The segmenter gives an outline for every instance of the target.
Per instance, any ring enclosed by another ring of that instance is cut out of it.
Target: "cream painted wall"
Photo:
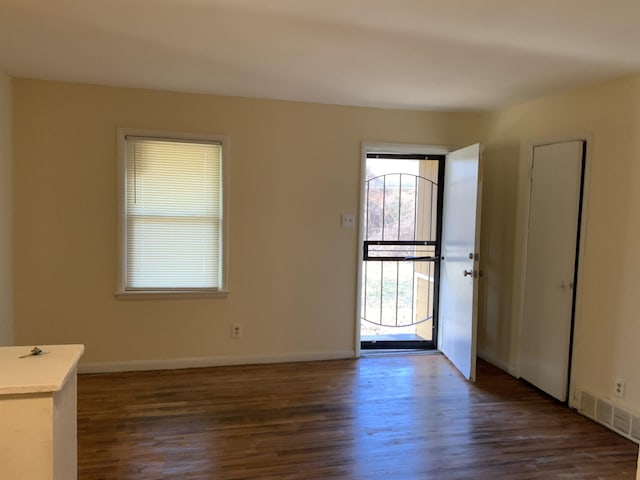
[[[319,358],[354,354],[358,230],[340,228],[340,213],[358,211],[361,141],[465,145],[479,140],[481,114],[389,110],[184,94],[16,79],[14,83],[15,223],[15,313],[18,344],[85,343],[84,363],[139,362],[205,357],[245,361],[252,358]],[[227,299],[121,300],[114,298],[117,261],[116,130],[125,127],[226,134],[231,136],[230,294]],[[243,339],[230,339],[230,325],[235,322],[243,324]]]
[[[12,135],[12,89],[10,77],[0,71],[0,345],[13,345],[13,281],[12,258],[13,230],[12,226],[13,220],[13,192],[12,188],[13,180]]]
[[[640,76],[632,76],[593,87],[517,105],[487,115],[485,122],[486,167],[485,211],[491,212],[485,223],[484,241],[487,276],[487,302],[485,319],[480,328],[480,351],[498,363],[514,369],[517,365],[517,340],[519,316],[521,267],[525,209],[523,201],[527,192],[526,141],[577,136],[591,134],[586,227],[575,331],[574,370],[574,387],[587,389],[600,397],[613,397],[613,382],[617,376],[627,379],[626,397],[618,402],[640,414],[640,376],[637,368],[640,363],[640,305],[638,301],[640,290],[640,257],[637,253],[640,240]]]

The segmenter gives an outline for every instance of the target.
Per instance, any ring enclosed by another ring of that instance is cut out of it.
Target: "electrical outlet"
[[[234,323],[236,324],[232,324],[231,329],[231,338],[241,338],[242,336],[242,328],[240,324]]]
[[[617,397],[622,398],[624,397],[626,384],[626,380],[618,377],[615,381],[614,388],[614,392]]]

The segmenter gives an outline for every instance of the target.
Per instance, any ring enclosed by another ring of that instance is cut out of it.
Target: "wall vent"
[[[590,418],[595,418],[596,400],[595,396],[583,390],[581,393],[579,412],[586,416]]]
[[[613,424],[613,428],[627,436],[630,435],[631,429],[631,414],[620,408],[616,406],[614,409]]]
[[[610,426],[612,425],[613,411],[613,406],[606,401],[598,398],[596,402],[596,419],[600,422],[606,425]]]
[[[635,414],[615,405],[611,401],[602,399],[586,391],[580,391],[578,412],[587,417],[597,422],[606,426],[617,433],[637,443],[640,443],[640,416],[636,416]]]
[[[633,416],[632,419],[631,430],[631,434],[630,434],[633,439],[640,442],[640,417]]]

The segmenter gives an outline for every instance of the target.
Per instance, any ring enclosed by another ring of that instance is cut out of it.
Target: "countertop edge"
[[[64,345],[78,347],[78,350],[70,361],[69,366],[64,376],[59,382],[30,385],[20,385],[0,386],[0,400],[2,397],[41,394],[53,394],[62,390],[71,376],[76,374],[79,361],[85,350],[84,345],[80,344]]]

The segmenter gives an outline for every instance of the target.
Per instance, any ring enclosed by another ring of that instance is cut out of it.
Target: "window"
[[[226,287],[226,242],[224,186],[226,140],[222,137],[181,135],[120,129],[119,133],[120,155],[121,214],[119,294],[162,293],[182,294],[223,293]]]

